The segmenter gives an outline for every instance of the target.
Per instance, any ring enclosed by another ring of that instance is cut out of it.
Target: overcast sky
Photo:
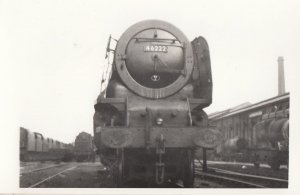
[[[181,29],[191,41],[196,37],[201,35],[207,39],[210,48],[214,89],[213,94],[213,104],[205,111],[209,113],[235,106],[244,102],[254,103],[277,95],[277,56],[284,56],[285,64],[286,90],[291,91],[291,86],[297,78],[296,68],[299,64],[300,58],[299,52],[300,38],[300,1],[264,1],[260,0],[242,1],[238,0],[214,1],[154,1],[74,1],[4,1],[0,1],[0,60],[2,72],[1,81],[5,94],[10,94],[10,106],[3,107],[17,112],[16,119],[17,127],[21,126],[61,141],[72,142],[77,134],[82,131],[92,133],[93,123],[94,103],[100,91],[101,73],[104,61],[106,43],[110,33],[117,40],[130,25],[145,19],[158,19],[168,21]]]

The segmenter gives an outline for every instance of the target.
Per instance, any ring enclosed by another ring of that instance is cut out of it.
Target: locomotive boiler
[[[98,97],[95,105],[94,124],[94,141],[103,164],[110,168],[116,185],[120,186],[128,180],[140,179],[152,183],[160,184],[164,182],[182,180],[185,187],[192,187],[194,179],[194,150],[199,147],[206,148],[214,148],[220,143],[221,137],[219,131],[209,126],[207,116],[203,109],[212,103],[212,82],[210,56],[207,41],[202,37],[197,37],[191,43],[179,29],[167,22],[156,20],[147,20],[135,24],[127,29],[117,41],[116,48],[110,48],[110,43],[113,39],[109,39],[107,52],[113,52],[113,63],[106,69],[111,69],[109,77],[102,79],[102,83],[108,83]]]

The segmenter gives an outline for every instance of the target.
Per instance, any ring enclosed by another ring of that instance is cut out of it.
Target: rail
[[[65,169],[66,170],[60,171],[60,172],[50,176],[45,179],[42,180],[28,187],[28,188],[32,188],[36,187],[45,182],[61,174],[70,170],[72,170],[76,168],[78,166],[73,166],[73,167]]]
[[[58,167],[66,165],[64,164],[61,164],[57,165],[49,166],[37,169],[36,169],[29,171],[22,172],[19,174],[23,175],[31,173],[40,171],[48,169]]]
[[[195,171],[196,176],[200,176],[208,180],[213,180],[219,183],[221,183],[229,187],[248,188],[287,188],[288,186],[288,180],[270,177],[240,173],[238,172],[230,171],[223,169],[209,167],[208,172],[204,172],[197,167]]]

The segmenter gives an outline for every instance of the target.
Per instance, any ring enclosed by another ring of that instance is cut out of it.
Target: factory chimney
[[[281,56],[279,56],[278,59],[278,95],[281,95],[285,93],[285,85],[284,70],[284,58]]]

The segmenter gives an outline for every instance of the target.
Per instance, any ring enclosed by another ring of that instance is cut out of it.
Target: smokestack
[[[281,95],[285,93],[285,85],[284,70],[284,58],[281,56],[279,56],[278,59],[278,95]]]

